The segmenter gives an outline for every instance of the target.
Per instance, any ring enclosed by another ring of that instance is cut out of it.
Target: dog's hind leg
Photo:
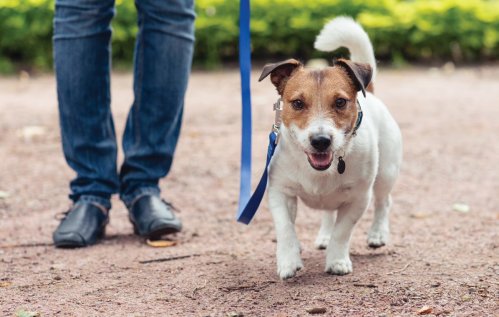
[[[277,270],[281,279],[287,279],[296,275],[296,272],[303,268],[303,264],[300,255],[300,244],[296,235],[294,224],[296,213],[297,198],[286,195],[273,187],[269,187],[268,193],[269,201],[269,207],[273,218],[277,241],[277,248],[276,252],[277,262]]]
[[[375,205],[374,218],[373,223],[369,231],[367,240],[369,247],[376,248],[384,246],[388,243],[390,233],[389,228],[389,213],[392,203],[392,199],[389,193],[387,196],[375,198]]]
[[[319,232],[315,241],[315,247],[318,249],[326,249],[331,237],[335,223],[336,219],[337,211],[323,211],[322,219],[320,228]]]
[[[374,185],[374,219],[368,234],[367,240],[369,247],[376,248],[384,246],[388,243],[390,233],[389,226],[389,213],[392,205],[392,201],[390,193],[394,185],[395,180],[398,173],[398,167],[392,165],[391,168],[380,169],[380,173],[377,178]]]
[[[392,203],[392,199],[390,194],[394,186],[396,180],[399,174],[402,160],[402,141],[400,132],[394,120],[388,115],[386,122],[387,126],[380,132],[378,171],[373,188],[374,196],[374,218],[373,223],[368,233],[367,241],[369,246],[373,248],[377,248],[386,245],[388,242],[390,233],[389,226],[389,214]]]

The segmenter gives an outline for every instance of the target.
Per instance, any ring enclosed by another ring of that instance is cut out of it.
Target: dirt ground
[[[179,208],[185,231],[176,237],[180,244],[169,248],[153,248],[134,236],[124,206],[115,198],[105,241],[97,246],[75,250],[56,250],[51,244],[51,235],[58,222],[54,216],[69,207],[67,183],[74,176],[63,160],[59,134],[54,79],[51,75],[34,78],[0,78],[0,316],[13,316],[23,311],[38,312],[44,316],[307,316],[309,308],[326,308],[325,316],[413,316],[426,305],[437,316],[499,316],[499,141],[499,67],[448,69],[379,70],[375,92],[386,102],[402,129],[404,140],[404,165],[393,195],[394,201],[391,217],[392,240],[388,246],[374,251],[366,246],[366,233],[372,217],[372,210],[366,213],[355,230],[351,250],[354,273],[341,277],[324,274],[325,254],[312,246],[319,227],[320,213],[299,205],[297,231],[303,247],[304,269],[293,279],[282,283],[276,273],[274,229],[265,202],[249,227],[234,222],[238,189],[240,121],[239,75],[236,70],[211,73],[195,72],[191,79],[187,97],[183,132],[171,173],[161,184],[163,196]],[[256,83],[256,70],[253,77],[254,137],[254,182],[262,173],[268,132],[273,120],[272,104],[277,96],[269,82]],[[113,110],[118,133],[123,131],[126,114],[132,101],[131,74],[113,74]],[[463,203],[471,208],[467,213],[454,210],[454,203]]]

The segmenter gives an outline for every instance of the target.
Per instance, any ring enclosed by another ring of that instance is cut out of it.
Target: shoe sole
[[[135,224],[132,222],[135,234],[140,236],[144,238],[154,239],[158,239],[162,237],[160,236],[178,233],[181,231],[181,227],[173,226],[169,225],[158,228],[150,232],[145,234],[141,234],[138,230]]]

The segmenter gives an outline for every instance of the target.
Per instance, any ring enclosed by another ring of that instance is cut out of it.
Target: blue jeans
[[[114,0],[56,0],[54,24],[54,54],[62,143],[64,154],[68,164],[78,175],[70,183],[72,201],[96,202],[110,209],[110,196],[117,192],[128,207],[138,197],[145,194],[159,195],[158,181],[169,172],[180,131],[185,93],[192,61],[195,17],[193,0],[136,0],[135,4],[138,12],[138,31],[134,54],[134,101],[129,113],[123,138],[124,162],[118,173],[117,164],[117,147],[114,125],[110,107],[111,30],[110,23],[115,13]]]

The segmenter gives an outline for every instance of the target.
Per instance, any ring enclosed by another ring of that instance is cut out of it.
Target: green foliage
[[[348,15],[357,19],[366,29],[372,39],[378,59],[399,63],[406,61],[433,61],[480,62],[499,58],[499,1],[495,0],[316,0],[312,1],[294,0],[251,0],[253,59],[266,60],[291,57],[304,59],[328,55],[314,51],[313,42],[317,33],[327,21],[338,15]],[[51,40],[54,9],[54,0],[0,0],[0,72],[8,72],[20,67],[27,69],[50,69],[52,64]],[[196,37],[195,64],[214,67],[224,62],[237,60],[239,2],[223,0],[196,0]],[[113,21],[113,55],[115,64],[131,64],[137,27],[135,6],[133,0],[116,0],[117,15]]]
[[[0,71],[10,71],[14,69],[13,62],[22,64],[24,68],[47,68],[51,63],[52,57],[51,44],[52,22],[53,11],[51,1],[39,0],[0,0]]]

